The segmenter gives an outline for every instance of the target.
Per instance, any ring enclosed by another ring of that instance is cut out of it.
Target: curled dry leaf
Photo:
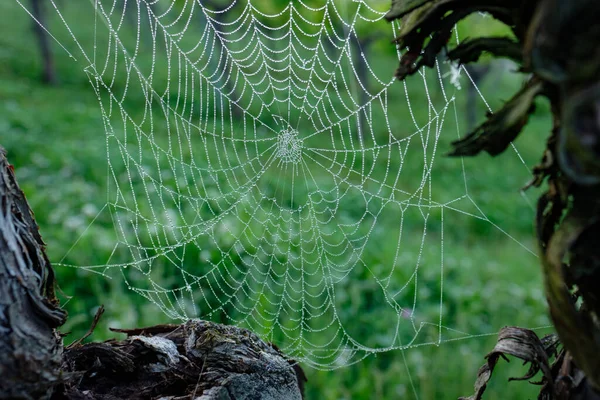
[[[470,63],[478,61],[483,53],[488,53],[494,57],[499,58],[506,58],[518,63],[522,63],[522,50],[520,44],[510,37],[486,37],[467,40],[458,45],[455,49],[451,50],[447,55],[448,59],[464,64]]]
[[[475,12],[485,12],[509,26],[517,38],[522,37],[526,26],[534,12],[521,12],[531,1],[501,0],[398,0],[393,2],[391,10],[385,17],[389,20],[400,19],[400,32],[396,40],[399,47],[405,50],[396,73],[397,78],[402,80],[418,71],[422,66],[433,67],[438,57],[446,48],[455,25],[461,20]],[[527,121],[527,117],[533,110],[533,99],[541,92],[542,86],[539,81],[534,80],[520,92],[499,112],[489,117],[487,122],[457,144],[451,155],[474,155],[483,150],[493,155],[499,154],[516,138]],[[466,41],[447,53],[447,58],[463,64],[474,62],[485,52],[497,57],[505,57],[520,63],[523,58],[521,42],[508,37],[493,37],[489,38],[477,38]]]
[[[497,113],[488,115],[488,119],[471,133],[464,138],[452,143],[453,150],[448,154],[452,156],[468,156],[477,154],[483,150],[494,156],[503,152],[518,135],[526,124],[530,115],[535,109],[535,98],[543,91],[543,82],[537,79],[533,78]]]
[[[514,0],[473,0],[469,1],[463,0],[406,0],[394,2],[391,10],[386,16],[387,20],[401,19],[399,35],[396,40],[399,47],[407,49],[400,62],[396,75],[401,80],[413,74],[423,66],[433,67],[437,57],[447,45],[454,27],[459,21],[476,12],[485,12],[489,14],[510,26],[515,26],[515,8],[521,3]],[[488,46],[494,43],[488,42],[487,50],[493,53],[506,53],[518,58],[520,51],[513,46],[508,50],[506,41],[500,41],[498,50]],[[485,44],[479,43],[478,51]]]
[[[511,378],[511,380],[528,380],[534,377],[539,371],[543,372],[542,383],[552,387],[553,381],[551,370],[550,359],[556,354],[558,339],[552,335],[541,340],[533,331],[527,329],[515,327],[505,327],[500,331],[497,343],[493,350],[486,356],[487,361],[479,370],[477,379],[474,388],[475,390],[473,395],[468,397],[462,397],[461,400],[480,400],[485,392],[487,385],[491,378],[494,368],[501,357],[508,360],[505,355],[517,357],[530,364],[529,370],[523,377],[517,378]]]

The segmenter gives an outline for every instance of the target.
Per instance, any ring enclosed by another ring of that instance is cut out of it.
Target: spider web
[[[86,15],[93,17],[93,49],[85,49],[56,3],[52,3],[81,52],[102,113],[105,131],[109,186],[107,205],[118,238],[110,260],[103,265],[82,267],[110,277],[120,273],[129,288],[157,306],[171,319],[205,318],[246,327],[277,343],[288,356],[318,368],[333,368],[357,362],[369,354],[475,336],[452,329],[444,324],[444,233],[450,219],[479,219],[500,229],[482,211],[469,192],[464,167],[456,171],[460,185],[444,183],[449,173],[438,152],[459,136],[455,88],[461,69],[439,62],[434,70],[423,71],[405,83],[394,82],[389,65],[379,63],[378,52],[386,52],[400,25],[382,20],[388,2],[334,1],[255,2],[240,0],[221,7],[217,0],[92,0]],[[358,315],[376,304],[385,326],[366,326]],[[434,310],[420,310],[425,297],[430,298],[438,297]],[[420,278],[433,275],[434,287],[425,287]],[[373,41],[388,46],[368,51]],[[364,344],[365,330],[374,339]],[[411,85],[421,94],[413,99]],[[358,300],[367,293],[366,305]]]

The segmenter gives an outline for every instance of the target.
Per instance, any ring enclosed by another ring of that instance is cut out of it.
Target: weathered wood
[[[38,227],[23,193],[17,185],[12,167],[8,164],[4,150],[0,147],[0,377],[0,399],[15,399],[45,398],[51,395],[53,388],[60,379],[60,365],[62,354],[62,339],[56,329],[65,321],[66,313],[58,308],[58,303],[54,295],[54,275],[44,249],[44,244],[38,231]]]
[[[300,386],[305,380],[303,373],[284,358],[281,352],[263,341],[255,334],[247,330],[199,320],[193,320],[181,325],[166,325],[134,330],[118,330],[129,335],[126,340],[78,345],[65,351],[64,371],[79,378],[64,386],[64,395],[69,398],[103,399],[138,399],[159,398],[166,399],[193,398],[205,400],[230,399],[300,400],[302,396]]]

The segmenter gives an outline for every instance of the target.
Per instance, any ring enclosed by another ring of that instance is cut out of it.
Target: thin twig
[[[199,385],[200,380],[204,370],[206,363],[206,359],[208,355],[207,353],[204,358],[202,368],[199,375],[194,391],[191,397],[193,399],[197,398],[196,397],[196,393]]]
[[[95,315],[91,325],[90,328],[86,334],[72,343],[66,348],[67,350],[79,345],[87,338],[92,334],[105,310],[104,306],[102,304],[98,309]]]

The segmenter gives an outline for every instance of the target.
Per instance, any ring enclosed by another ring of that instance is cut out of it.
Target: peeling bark
[[[128,334],[127,340],[78,345],[66,350],[63,363],[65,372],[78,378],[63,386],[64,394],[69,398],[104,399],[146,399],[151,398],[174,399],[193,398],[205,400],[232,399],[298,400],[302,398],[300,385],[305,379],[303,374],[298,375],[292,363],[288,362],[276,348],[264,342],[255,334],[247,330],[199,320],[193,320],[181,325],[165,325],[142,329],[116,331]]]
[[[13,399],[47,398],[52,394],[53,388],[60,380],[60,364],[63,350],[62,339],[56,328],[66,320],[66,313],[59,308],[54,293],[54,275],[44,250],[45,246],[38,231],[37,225],[23,193],[17,185],[12,167],[7,162],[4,150],[0,148],[0,377],[0,398]]]

